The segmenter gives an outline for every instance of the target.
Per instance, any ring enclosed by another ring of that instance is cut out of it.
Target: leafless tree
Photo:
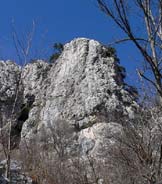
[[[117,141],[117,145],[114,149],[110,151],[110,155],[112,155],[112,159],[113,161],[114,167],[120,166],[119,172],[122,176],[120,177],[126,179],[126,183],[133,184],[158,184],[162,179],[162,123],[160,117],[162,117],[161,108],[157,107],[159,108],[154,108],[150,110],[139,112],[138,117],[132,122],[127,121],[123,126],[123,132],[121,136],[114,135]]]
[[[17,106],[19,102],[19,96],[21,92],[22,88],[22,69],[21,69],[20,73],[19,73],[16,85],[15,91],[15,95],[11,108],[11,113],[6,122],[0,122],[3,126],[0,128],[0,132],[1,144],[3,152],[5,156],[6,162],[6,168],[5,177],[8,178],[10,184],[11,180],[10,166],[11,164],[11,157],[13,142],[14,138],[12,134],[13,124],[15,123],[16,119],[15,112],[17,108]],[[12,33],[14,45],[15,48],[22,68],[28,63],[28,58],[32,44],[33,36],[35,27],[35,23],[33,21],[32,29],[26,34],[24,34],[24,38],[25,39],[21,40],[15,28],[14,23],[12,23]]]
[[[100,180],[98,172],[100,172],[101,177],[101,167],[99,170],[99,165],[93,157],[89,155],[81,156],[79,152],[77,152],[77,148],[75,146],[75,154],[72,154],[71,150],[75,143],[75,139],[74,130],[67,121],[63,120],[56,120],[58,121],[53,121],[47,124],[47,128],[42,126],[40,132],[40,136],[36,135],[36,136],[32,141],[31,139],[28,147],[27,139],[23,141],[21,149],[21,155],[24,167],[24,170],[28,172],[30,177],[35,181],[41,184],[46,184],[44,183],[52,184],[54,183],[61,184],[65,183],[70,184],[99,184]],[[107,177],[105,171],[105,178]],[[108,184],[107,182],[102,184]]]
[[[151,83],[155,88],[162,99],[162,0],[131,0],[133,1],[127,0],[97,0],[100,10],[106,14],[125,34],[127,38],[120,38],[122,39],[117,41],[114,43],[119,43],[127,41],[132,41],[141,54],[144,60],[144,66],[142,70],[138,70],[139,75],[144,79]]]
[[[30,53],[31,51],[33,39],[35,31],[35,21],[32,22],[32,26],[31,29],[27,30],[23,33],[22,32],[22,36],[19,35],[15,27],[15,24],[13,19],[12,21],[12,37],[14,46],[16,50],[17,56],[21,65],[23,66],[27,64],[28,61],[29,63],[29,57],[31,53]]]

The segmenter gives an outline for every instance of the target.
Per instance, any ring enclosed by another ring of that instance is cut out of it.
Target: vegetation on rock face
[[[61,43],[55,43],[53,47],[54,48],[54,52],[51,56],[49,60],[50,63],[54,63],[59,57],[63,51],[64,47],[65,46]]]
[[[114,61],[119,61],[118,57],[117,56],[116,49],[112,47],[108,46],[105,46],[106,50],[103,54],[103,57],[112,57],[116,60]]]

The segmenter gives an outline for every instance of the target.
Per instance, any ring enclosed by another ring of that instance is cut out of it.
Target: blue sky
[[[33,57],[45,58],[49,56],[52,51],[52,47],[53,43],[58,42],[66,43],[74,38],[79,37],[84,37],[94,39],[99,41],[105,44],[110,43],[114,40],[124,36],[104,14],[100,12],[95,3],[95,0],[0,0],[1,4],[0,13],[0,58],[16,60],[16,52],[13,44],[11,23],[14,18],[15,27],[20,38],[24,32],[31,27],[33,19],[36,23],[35,34],[33,40],[33,47],[32,49]],[[122,65],[126,67],[128,75],[128,81],[132,81],[139,58],[138,53],[132,44],[124,44],[116,46],[117,52],[120,59]]]

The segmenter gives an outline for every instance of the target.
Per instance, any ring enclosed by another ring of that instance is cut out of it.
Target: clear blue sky
[[[0,15],[0,58],[8,59],[12,59],[16,60],[16,54],[11,34],[12,31],[11,26],[12,19],[14,19],[16,30],[17,28],[18,35],[23,35],[21,34],[31,27],[33,19],[36,23],[36,30],[35,35],[33,41],[33,50],[32,50],[34,57],[43,58],[49,56],[52,50],[53,43],[58,42],[66,43],[74,38],[78,37],[82,37],[91,38],[99,41],[105,44],[112,42],[114,39],[118,39],[122,34],[103,13],[102,14],[95,3],[95,0],[0,0],[1,4]],[[129,77],[129,81],[133,80],[132,74],[135,74],[136,60],[140,58],[136,56],[139,54],[131,44],[122,45],[116,46],[118,56],[121,60],[121,64],[125,66]]]

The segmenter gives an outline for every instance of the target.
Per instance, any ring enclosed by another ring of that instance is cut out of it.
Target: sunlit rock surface
[[[134,113],[137,108],[135,98],[129,91],[125,89],[125,85],[118,61],[111,56],[108,51],[108,48],[96,41],[83,38],[78,38],[65,45],[62,54],[54,64],[49,64],[40,60],[34,62],[26,65],[23,69],[11,62],[0,62],[0,106],[1,124],[6,124],[14,106],[14,100],[17,93],[17,84],[19,87],[19,93],[14,114],[15,114],[15,126],[18,127],[18,133],[21,134],[21,140],[26,140],[29,142],[37,137],[41,134],[42,129],[47,130],[50,126],[54,126],[56,121],[61,120],[65,121],[71,129],[71,135],[77,137],[75,140],[77,143],[75,149],[84,154],[87,153],[99,154],[103,147],[104,148],[105,139],[109,139],[109,144],[113,144],[115,140],[111,139],[113,133],[121,132],[123,122],[125,118],[130,119],[134,118]]]
[[[28,118],[25,122],[22,129],[22,137],[24,138],[31,139],[41,132],[41,128],[47,128],[51,125],[54,125],[57,120],[65,120],[73,130],[72,135],[77,133],[80,152],[96,152],[100,150],[106,136],[108,132],[119,131],[121,125],[124,118],[133,118],[137,105],[133,97],[125,88],[122,75],[119,71],[119,64],[114,58],[107,55],[107,49],[97,41],[81,38],[72,41],[64,46],[64,51],[56,62],[51,66],[41,61],[38,61],[33,64],[27,65],[23,70],[23,76],[24,92],[25,96],[34,96],[34,101],[31,107]],[[106,130],[101,132],[101,130]]]

